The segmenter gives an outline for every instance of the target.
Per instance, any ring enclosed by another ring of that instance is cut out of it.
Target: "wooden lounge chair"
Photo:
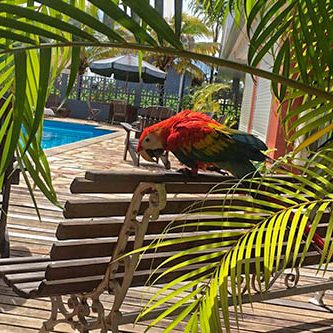
[[[82,332],[100,328],[101,332],[119,332],[119,325],[127,323],[133,323],[139,312],[126,313],[121,307],[129,288],[146,285],[148,278],[163,272],[177,261],[172,261],[151,274],[165,259],[190,246],[197,246],[207,244],[200,241],[190,244],[180,242],[156,251],[147,251],[141,256],[134,254],[124,259],[124,253],[148,244],[162,235],[171,222],[177,217],[173,225],[182,226],[181,233],[178,229],[168,233],[168,238],[179,241],[186,233],[197,234],[210,232],[214,235],[221,231],[219,225],[213,223],[203,224],[200,228],[186,223],[197,220],[199,215],[202,221],[214,222],[227,219],[232,230],[239,230],[238,226],[232,226],[233,217],[228,216],[207,214],[207,209],[221,202],[221,197],[211,194],[203,201],[198,199],[207,193],[221,181],[235,181],[232,177],[217,175],[203,175],[185,179],[183,174],[169,172],[162,174],[131,172],[130,173],[110,172],[87,172],[85,178],[76,178],[71,185],[71,191],[77,195],[81,193],[89,193],[89,200],[73,199],[66,202],[64,216],[70,220],[59,223],[56,233],[57,241],[54,242],[49,256],[6,259],[0,260],[0,273],[6,282],[18,295],[28,298],[47,296],[51,298],[52,303],[51,318],[42,325],[45,331],[52,330],[56,324],[65,322]],[[252,302],[323,290],[333,288],[333,281],[328,281],[320,284],[274,289],[264,294],[252,294],[251,298]],[[194,268],[200,268],[203,263],[196,263],[163,276],[158,283],[166,283],[185,274]],[[319,262],[320,257],[317,251],[311,250],[306,257],[303,265],[311,265]],[[110,293],[114,295],[112,309],[108,312],[103,304],[102,293]],[[239,200],[241,196],[248,195],[241,191],[228,198],[223,198],[224,202],[232,199],[235,205],[247,204]],[[193,203],[197,209],[196,215],[184,217],[183,212]],[[161,313],[166,308],[158,308],[142,319],[149,320]],[[109,193],[126,194],[133,193],[132,197],[125,197],[110,199]],[[189,253],[187,259],[197,258],[197,253]],[[243,297],[243,303],[250,301],[246,293]],[[99,193],[98,198],[91,197],[91,193]],[[227,250],[229,246],[221,246],[220,250]],[[169,196],[176,193],[182,195],[178,197]],[[182,310],[181,306],[172,316]],[[323,218],[323,228],[327,221]],[[222,240],[219,233],[217,239]],[[105,198],[100,197],[104,192]],[[211,242],[217,241],[212,237]]]
[[[55,114],[56,116],[61,117],[68,117],[70,114],[71,110],[66,107],[66,102],[60,109],[59,107],[61,103],[61,97],[55,94],[50,94],[46,103],[46,107],[51,109]]]
[[[93,108],[91,104],[91,102],[88,98],[87,100],[88,111],[89,113],[87,119],[87,120],[91,120],[95,121],[97,120],[97,116],[101,111],[101,110],[97,108]]]
[[[108,122],[111,124],[118,123],[122,121],[127,122],[134,122],[137,117],[137,109],[133,106],[127,103],[127,101],[121,100],[113,100],[109,103],[109,107]]]
[[[124,120],[125,120],[126,116],[127,106],[127,102],[123,100],[112,100],[110,103],[109,107],[109,111],[108,122],[112,124],[114,124],[115,120],[119,121]]]
[[[138,121],[132,124],[126,122],[122,122],[121,125],[126,131],[126,137],[125,142],[124,155],[123,159],[126,160],[128,151],[133,161],[133,165],[139,166],[140,160],[140,156],[137,154],[136,149],[140,135],[145,128],[154,124],[170,117],[173,115],[173,111],[167,107],[159,106],[151,106],[138,111]],[[166,169],[170,169],[170,162],[168,158],[168,153],[166,153],[160,157],[160,161],[161,160]]]

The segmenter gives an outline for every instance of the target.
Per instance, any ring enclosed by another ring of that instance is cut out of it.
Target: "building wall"
[[[241,111],[240,116],[239,129],[243,131],[248,131],[249,122],[250,118],[251,108],[252,97],[254,84],[253,85],[253,80],[251,76],[247,74],[245,78],[244,89],[242,101]]]
[[[257,78],[257,89],[256,94],[255,109],[253,115],[252,126],[251,133],[259,137],[261,140],[266,141],[268,130],[271,108],[272,101],[271,86],[271,81],[261,78]],[[272,61],[271,57],[270,57],[262,61],[260,68],[264,70],[271,71],[271,65]]]
[[[246,74],[244,93],[242,103],[240,126],[239,127],[241,130],[246,131],[255,135],[265,142],[266,142],[269,125],[272,101],[271,86],[271,81],[257,77],[253,79],[250,75]],[[262,61],[260,68],[271,72],[272,57],[268,57]]]

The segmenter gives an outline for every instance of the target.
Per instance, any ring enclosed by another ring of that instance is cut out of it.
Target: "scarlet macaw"
[[[252,135],[247,133],[229,128],[212,119],[206,115],[188,110],[184,110],[176,115],[149,127],[144,130],[139,140],[137,151],[144,158],[149,161],[153,161],[165,151],[171,151],[178,159],[182,163],[192,169],[192,173],[196,174],[199,169],[221,169],[229,171],[236,177],[241,178],[247,175],[252,175],[256,173],[256,169],[250,161],[265,161],[266,157],[261,151],[267,150],[267,146],[259,139]]]

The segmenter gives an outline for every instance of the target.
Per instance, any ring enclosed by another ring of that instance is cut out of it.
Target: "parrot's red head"
[[[157,158],[161,156],[165,152],[166,140],[168,130],[168,126],[164,123],[168,120],[166,120],[146,128],[141,135],[139,141],[137,148],[137,152],[146,160],[151,162],[155,162]]]
[[[208,117],[200,113],[194,112],[190,110],[184,110],[169,118],[151,126],[146,128],[141,135],[138,144],[137,151],[142,157],[148,161],[155,162],[157,158],[163,154],[165,150],[172,150],[173,146],[169,144],[169,139],[172,135],[173,129],[177,124],[181,123],[183,124],[187,122],[192,120],[199,121],[197,120],[206,121],[213,121]]]

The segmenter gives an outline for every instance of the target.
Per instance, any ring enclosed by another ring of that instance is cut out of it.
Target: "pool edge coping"
[[[87,123],[83,123],[85,124],[94,126],[97,128],[103,129],[107,129],[111,131],[114,131],[114,133],[106,134],[96,137],[83,140],[77,142],[71,143],[56,147],[52,148],[48,148],[44,149],[45,154],[49,157],[63,153],[72,150],[77,149],[97,143],[102,141],[119,137],[124,135],[124,134],[121,130],[121,128],[114,126],[111,127],[113,128],[108,127],[105,125],[97,123],[95,124]],[[80,124],[84,124],[80,121],[71,121],[69,122]],[[48,118],[50,120],[54,120],[56,119]]]

